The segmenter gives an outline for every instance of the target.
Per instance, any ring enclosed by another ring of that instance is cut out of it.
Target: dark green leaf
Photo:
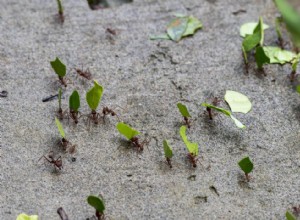
[[[264,35],[263,23],[262,18],[260,18],[258,24],[254,30],[254,33],[251,35],[247,35],[244,39],[242,45],[246,53],[247,52],[248,52],[254,48],[258,45],[260,44],[262,47],[263,43]]]
[[[260,46],[256,48],[255,58],[258,68],[261,69],[266,62],[266,64],[270,63],[270,58],[265,54],[264,49]]]
[[[238,164],[240,168],[244,171],[245,174],[249,174],[253,169],[253,164],[250,159],[249,157],[246,157],[240,161],[239,162]]]
[[[105,205],[103,199],[96,196],[91,195],[89,196],[88,196],[87,200],[88,204],[95,208],[97,211],[103,214],[103,213],[105,209]]]
[[[103,87],[98,84],[96,80],[94,80],[94,87],[87,92],[86,97],[87,102],[89,106],[92,110],[96,110],[101,100],[102,95],[103,91]]]
[[[65,64],[64,64],[60,61],[58,57],[57,56],[55,60],[50,62],[51,65],[56,74],[60,77],[64,77],[66,74],[66,68]]]
[[[191,115],[190,115],[188,110],[186,106],[185,105],[181,103],[177,103],[177,106],[179,110],[183,117],[191,117]]]
[[[293,214],[288,211],[287,210],[285,217],[286,215],[286,220],[297,220],[297,219]]]
[[[139,132],[128,125],[122,122],[119,122],[116,127],[117,127],[118,131],[123,135],[129,140],[130,140],[134,137],[138,135],[141,132]]]
[[[165,141],[164,139],[163,144],[165,156],[167,158],[172,158],[173,154],[172,149],[169,145],[166,139]]]
[[[70,109],[76,111],[74,112],[78,112],[78,110],[80,106],[80,98],[79,94],[75,89],[69,99],[69,107]]]
[[[180,17],[172,20],[170,24],[168,25],[167,29],[167,33],[170,38],[174,41],[178,42],[183,36],[187,28],[188,22],[189,19],[186,17]]]

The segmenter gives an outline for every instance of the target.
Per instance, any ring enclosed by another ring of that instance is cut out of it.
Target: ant
[[[76,149],[76,145],[73,145],[71,142],[64,138],[62,138],[61,143],[64,150],[69,152],[71,154],[75,153]]]
[[[290,74],[290,82],[294,82],[295,81],[297,76],[296,71],[293,70]]]
[[[99,122],[101,116],[99,112],[98,114],[95,110],[92,110],[90,114],[86,115],[84,116],[86,116],[88,121],[88,126],[90,123],[90,121],[94,122],[95,125],[96,123],[96,126]]]
[[[82,69],[76,68],[74,68],[77,74],[83,78],[87,79],[88,80],[92,80],[92,75],[89,69],[88,69],[84,71],[82,67]]]
[[[146,145],[151,141],[145,140],[140,143],[138,137],[134,137],[130,140],[132,145],[137,148],[138,151],[141,152],[144,150],[144,146],[146,143]]]
[[[57,159],[54,159],[53,152],[54,151],[50,151],[48,155],[48,159],[44,154],[39,160],[39,161],[43,158],[47,160],[49,163],[54,165],[55,169],[57,168],[57,169],[61,170],[63,168],[62,164],[62,160],[60,155]]]
[[[120,122],[120,119],[116,113],[111,109],[105,106],[102,111],[103,116],[102,116],[104,123],[105,121],[105,116],[109,115],[110,114],[112,116],[116,116]]]
[[[223,100],[221,100],[216,97],[214,97],[212,103],[212,105],[216,106],[220,105],[218,104]],[[211,108],[207,107],[206,109],[209,115],[209,119],[212,120],[213,120],[213,113]]]
[[[184,124],[186,124],[189,129],[191,126],[191,122],[188,117],[184,117]]]
[[[171,159],[167,157],[166,156],[166,161],[170,168],[172,168]]]
[[[293,211],[293,212],[297,217],[300,216],[300,204],[297,208],[297,206],[292,207]]]
[[[198,157],[197,159],[196,156],[194,154],[190,153],[189,152],[187,156],[191,163],[194,168],[198,167],[197,166]]]

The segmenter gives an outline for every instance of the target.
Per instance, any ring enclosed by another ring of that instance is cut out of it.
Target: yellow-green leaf
[[[183,37],[190,36],[188,35],[193,35],[198,29],[202,28],[203,25],[202,24],[199,19],[198,19],[193,16],[189,16],[188,18],[188,22],[187,27],[185,31],[182,36]]]
[[[60,134],[62,137],[63,138],[65,138],[65,133],[62,125],[59,120],[55,117],[55,121]]]
[[[190,115],[188,110],[186,106],[185,105],[181,103],[177,103],[177,106],[179,110],[183,117],[191,117],[191,115]]]
[[[248,97],[240,93],[235,91],[227,90],[224,97],[225,100],[228,104],[232,112],[238,112],[246,114],[247,113],[251,110],[252,106],[252,105]]]
[[[55,60],[50,62],[51,66],[55,72],[59,77],[64,77],[66,74],[66,68],[65,64],[64,64],[60,61],[58,57],[57,56]]]
[[[172,158],[173,154],[172,149],[169,145],[166,139],[165,141],[164,139],[163,144],[165,156],[167,158]]]
[[[94,82],[94,87],[87,92],[86,97],[87,102],[89,106],[92,110],[96,110],[101,100],[101,99],[103,92],[103,87],[100,85],[98,83],[95,79]]]
[[[131,139],[141,133],[139,132],[128,125],[122,122],[119,122],[116,127],[117,127],[118,131],[123,135],[129,140],[131,140]]]
[[[189,142],[186,135],[186,130],[187,130],[186,126],[181,126],[180,129],[180,133],[181,137],[185,144],[190,154],[195,155],[193,156],[197,156],[198,154],[198,144],[196,143]]]
[[[32,215],[30,216],[24,213],[18,215],[16,220],[38,220],[38,216],[36,215]]]

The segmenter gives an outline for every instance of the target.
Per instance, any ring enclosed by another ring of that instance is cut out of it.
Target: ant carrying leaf
[[[57,113],[60,120],[64,119],[63,118],[63,111],[61,105],[62,94],[62,90],[63,89],[59,88],[58,95],[58,102],[59,106],[58,111]]]
[[[55,72],[58,76],[59,80],[63,86],[67,87],[67,84],[65,78],[64,78],[66,74],[66,65],[60,61],[60,60],[57,56],[55,60],[50,62],[51,66]]]
[[[104,212],[105,210],[105,204],[103,199],[101,195],[99,195],[99,197],[91,195],[89,196],[88,196],[87,200],[88,204],[95,208],[95,214],[97,219],[100,220],[104,220],[105,218]]]
[[[181,126],[180,129],[180,133],[181,137],[187,148],[189,153],[188,154],[188,159],[189,159],[191,163],[194,168],[197,167],[197,164],[196,164],[198,160],[197,157],[199,152],[198,145],[197,143],[193,143],[188,141],[186,134],[187,127],[185,126]]]
[[[187,125],[188,129],[189,128],[191,127],[191,123],[189,119],[190,117],[191,119],[191,116],[187,108],[184,104],[180,103],[177,103],[177,106],[180,112],[184,119],[185,125]]]
[[[64,21],[64,17],[63,10],[62,2],[61,1],[63,0],[57,0],[58,10],[59,19],[60,19],[61,23],[65,22]]]
[[[103,92],[103,87],[100,85],[98,83],[95,79],[94,82],[94,87],[89,90],[86,95],[86,100],[88,104],[92,111],[91,112],[88,116],[88,120],[90,121],[90,120],[94,122],[94,124],[98,124],[100,116],[100,114],[96,112],[96,110],[101,100]]]
[[[244,125],[237,119],[232,115],[230,111],[227,110],[210,104],[206,103],[202,103],[201,105],[205,107],[206,107],[207,110],[209,114],[211,119],[212,119],[212,113],[211,111],[212,109],[217,111],[227,116],[232,119],[237,127],[241,128],[245,128],[245,125]]]
[[[62,138],[61,141],[62,146],[65,151],[69,150],[67,151],[72,154],[73,153],[75,152],[76,145],[72,145],[71,142],[70,142],[66,139],[64,130],[62,125],[59,120],[55,117],[55,121],[59,132]]]
[[[144,147],[144,143],[145,144],[149,141],[146,141],[146,140],[140,143],[139,140],[140,139],[136,136],[140,134],[140,132],[139,132],[128,125],[122,122],[119,122],[116,127],[117,129],[120,133],[121,134],[126,137],[127,140],[130,141],[133,146],[137,148],[138,151],[143,151]]]
[[[164,140],[163,142],[164,152],[167,164],[168,164],[170,168],[172,168],[171,159],[173,157],[173,153],[172,149],[169,145],[167,141],[168,140]]]
[[[77,110],[80,108],[80,98],[79,94],[75,89],[69,99],[69,109],[70,109],[69,113],[69,117],[74,120],[75,124],[79,123],[78,122],[78,115],[81,113]]]
[[[239,167],[244,171],[246,178],[249,183],[250,179],[249,174],[253,169],[253,164],[250,159],[249,157],[246,157],[244,158],[240,161],[238,163]]]

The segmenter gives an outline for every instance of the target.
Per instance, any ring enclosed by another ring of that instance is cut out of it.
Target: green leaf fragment
[[[187,28],[188,20],[190,20],[186,17],[181,17],[173,19],[167,27],[167,33],[170,38],[174,41],[178,42],[183,36]]]
[[[267,46],[266,45],[263,49],[266,55],[269,57],[271,65],[272,64],[277,63],[282,64],[289,63],[293,61],[296,57],[296,54],[290,51],[284,50],[283,50],[279,47]]]
[[[30,216],[24,213],[18,215],[16,220],[38,220],[38,215],[32,215]]]
[[[186,133],[187,127],[185,126],[181,126],[180,129],[180,133],[181,137],[185,144],[190,154],[195,155],[193,156],[198,156],[198,144],[196,143],[189,142],[187,138]]]
[[[281,17],[277,17],[275,20],[275,27],[278,38],[278,39],[282,39],[282,36],[281,27],[280,27],[282,22],[283,22],[282,18]]]
[[[165,141],[164,139],[163,144],[165,156],[167,158],[172,158],[173,154],[172,149],[169,145],[166,139]]]
[[[117,127],[118,131],[123,135],[129,140],[131,140],[131,139],[141,133],[139,132],[128,125],[122,122],[119,122],[116,127]]]
[[[262,47],[264,39],[264,35],[263,22],[261,16],[259,20],[259,21],[256,27],[255,27],[254,31],[252,35],[247,35],[244,39],[242,45],[245,51],[248,52],[254,48],[258,45],[260,44]]]
[[[300,52],[294,59],[292,62],[292,70],[296,72],[297,71],[297,67],[300,61]]]
[[[181,103],[177,103],[177,106],[179,110],[183,117],[191,117],[191,115],[190,115],[188,110],[186,106],[185,105]]]
[[[87,92],[86,97],[87,102],[90,108],[95,111],[100,103],[103,92],[103,87],[100,85],[98,83],[95,79],[94,82],[94,87]]]
[[[64,77],[66,74],[66,68],[65,64],[64,64],[60,61],[58,57],[57,56],[55,60],[50,62],[51,65],[56,74],[60,77]]]
[[[240,93],[235,91],[227,90],[224,97],[225,100],[228,104],[230,106],[231,112],[238,112],[246,114],[247,113],[251,110],[252,106],[252,105],[248,97]]]
[[[257,22],[251,22],[243,24],[240,28],[240,36],[242,37],[246,37],[248,35],[252,35],[254,31],[258,24]],[[269,28],[270,27],[266,24],[263,24],[263,29],[265,30]]]
[[[70,109],[76,111],[74,112],[78,112],[78,110],[80,106],[80,98],[79,93],[75,90],[74,90],[69,99],[69,107]]]
[[[170,38],[168,34],[159,34],[161,35],[156,35],[150,36],[150,40],[159,40],[157,39],[166,40],[170,40]]]
[[[244,60],[245,63],[248,64],[248,61],[247,52],[246,52],[244,47],[242,45],[242,49]]]
[[[260,46],[258,47],[256,47],[255,58],[258,68],[260,69],[262,68],[264,64],[266,64],[270,63],[270,59],[265,53],[262,47]]]
[[[62,0],[57,0],[58,8],[59,14],[63,14],[63,7],[61,1]]]
[[[103,213],[105,209],[105,205],[103,199],[104,198],[100,198],[96,196],[91,195],[89,196],[88,196],[87,200],[88,204],[95,208],[98,212]]]
[[[59,132],[63,139],[64,137],[65,139],[65,133],[62,125],[59,120],[55,117],[55,121]]]
[[[232,119],[237,127],[241,128],[245,128],[246,126],[244,125],[237,119],[233,116],[232,116],[231,112],[225,109],[218,107],[215,106],[207,103],[202,103],[201,105],[205,107],[207,107],[215,110],[227,116]]]
[[[249,157],[246,157],[244,158],[240,161],[238,163],[239,167],[243,170],[245,174],[249,174],[253,169],[253,164],[250,159]]]
[[[199,19],[198,19],[193,16],[189,16],[188,21],[187,27],[183,35],[181,36],[183,37],[190,36],[188,35],[193,35],[198,29],[202,28],[203,25],[202,24]]]
[[[285,215],[286,216],[286,220],[297,220],[296,215],[295,217],[292,213],[291,214],[288,210]]]

